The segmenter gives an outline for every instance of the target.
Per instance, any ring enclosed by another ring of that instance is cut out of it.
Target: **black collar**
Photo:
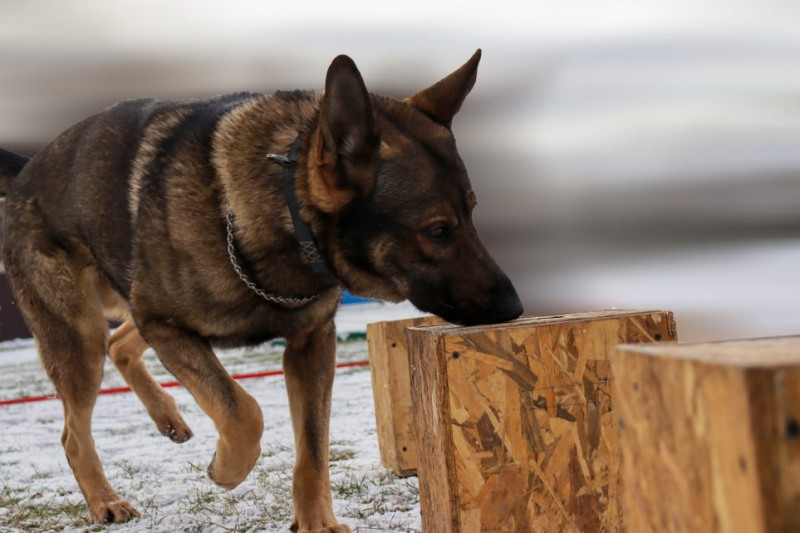
[[[309,225],[300,215],[299,207],[294,188],[294,173],[296,168],[297,156],[301,142],[301,138],[299,134],[289,149],[288,157],[270,153],[265,156],[272,162],[283,166],[283,187],[284,197],[290,212],[294,227],[296,237],[303,253],[306,257],[314,273],[331,273],[317,246]]]

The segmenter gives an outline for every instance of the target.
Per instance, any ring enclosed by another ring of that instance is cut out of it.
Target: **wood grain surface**
[[[554,532],[574,533],[611,532],[622,530],[619,499],[617,439],[612,410],[610,352],[618,343],[675,340],[677,331],[671,313],[658,311],[611,311],[548,317],[525,317],[506,324],[466,328],[449,325],[408,329],[411,363],[411,389],[417,433],[421,506],[424,532]]]
[[[621,346],[613,358],[617,415],[619,419],[626,523],[630,532],[775,533],[800,532],[800,337],[685,345]]]
[[[415,474],[417,469],[417,455],[410,389],[408,350],[405,330],[409,327],[443,323],[442,319],[432,316],[373,323],[367,325],[367,337],[379,446],[382,464],[401,477]]]

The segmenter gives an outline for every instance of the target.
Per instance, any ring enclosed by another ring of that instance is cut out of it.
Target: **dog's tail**
[[[6,196],[12,180],[18,175],[30,159],[29,157],[25,156],[0,148],[0,197]]]

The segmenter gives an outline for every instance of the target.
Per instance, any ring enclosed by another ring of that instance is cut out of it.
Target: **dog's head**
[[[332,251],[336,270],[351,292],[391,300],[409,299],[416,307],[458,324],[497,323],[518,317],[523,309],[512,283],[488,253],[478,237],[471,218],[477,201],[450,129],[451,121],[475,82],[480,55],[479,49],[467,63],[439,82],[402,101],[370,94],[351,58],[339,55],[329,68],[309,162],[309,193],[314,206],[332,216],[335,244]]]

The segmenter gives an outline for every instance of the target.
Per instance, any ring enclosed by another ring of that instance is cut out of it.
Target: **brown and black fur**
[[[476,200],[450,130],[451,119],[474,84],[480,51],[464,65],[436,84],[403,101],[369,94],[354,63],[345,56],[336,57],[328,70],[325,92],[281,92],[268,96],[244,93],[179,103],[144,100],[124,102],[91,117],[67,130],[29,161],[8,152],[0,152],[0,186],[8,186],[4,258],[16,298],[36,338],[42,361],[64,404],[65,424],[61,442],[95,521],[124,521],[138,513],[109,486],[93,445],[89,424],[107,353],[144,404],[161,432],[179,443],[193,436],[171,399],[148,374],[140,355],[149,345],[213,420],[220,436],[208,474],[218,484],[231,489],[244,479],[259,458],[263,423],[259,405],[223,370],[211,347],[256,344],[278,336],[288,339],[284,362],[297,454],[293,486],[296,530],[338,532],[350,530],[333,517],[328,476],[328,423],[335,354],[334,316],[343,286],[355,294],[396,301],[408,298],[420,308],[459,323],[499,322],[517,317],[522,310],[514,288],[480,243],[470,218]],[[301,141],[294,184],[302,215],[310,226],[331,273],[315,274],[300,251],[281,185],[282,168],[265,160],[267,152],[284,154],[297,136]],[[233,213],[236,254],[255,283],[269,293],[295,297],[320,295],[308,304],[270,304],[246,287],[231,267],[226,247],[226,212]],[[109,338],[107,318],[125,320]]]

